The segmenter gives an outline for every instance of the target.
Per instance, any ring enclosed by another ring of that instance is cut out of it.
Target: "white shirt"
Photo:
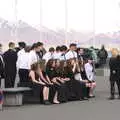
[[[23,54],[25,53],[25,52],[24,48],[20,50],[17,54],[18,57]]]
[[[28,62],[30,69],[31,67],[31,65],[37,62],[38,62],[39,58],[34,50],[31,50],[29,54],[29,62]]]
[[[72,52],[71,50],[67,52],[65,56],[67,60],[71,59],[72,58],[77,58],[77,52],[73,51]]]
[[[30,69],[29,62],[29,53],[25,52],[26,53],[21,53],[23,54],[19,55],[17,62],[17,69]]]
[[[59,61],[62,53],[60,52],[55,52],[53,55],[53,59],[59,59]]]
[[[50,52],[47,52],[43,57],[43,61],[44,59],[47,63],[50,59],[54,59],[54,55]]]
[[[88,80],[92,81],[96,79],[94,79],[95,77],[93,70],[93,66],[89,63],[86,63],[85,66],[85,70]]]

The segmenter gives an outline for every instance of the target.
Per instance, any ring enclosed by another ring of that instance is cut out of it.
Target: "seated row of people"
[[[28,76],[22,76],[26,78],[24,78],[20,79],[22,80],[20,85],[27,85],[30,87],[32,87],[34,95],[38,94],[40,98],[41,94],[43,95],[43,103],[47,105],[51,103],[58,104],[72,100],[86,100],[89,98],[94,97],[93,90],[95,89],[96,85],[96,83],[94,79],[94,69],[92,65],[92,60],[90,59],[88,59],[86,63],[82,64],[82,62],[74,58],[73,58],[66,61],[61,61],[58,59],[52,59],[48,60],[47,64],[45,64],[45,68],[41,67],[41,64],[39,63],[38,62],[31,65],[31,69],[29,72],[29,74],[25,74]]]

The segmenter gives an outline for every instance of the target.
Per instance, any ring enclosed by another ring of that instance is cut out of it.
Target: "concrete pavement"
[[[96,94],[96,98],[88,101],[79,101],[71,102],[59,105],[46,106],[42,105],[25,105],[21,107],[6,107],[5,106],[4,111],[0,112],[0,120],[118,120],[120,116],[120,100],[108,101],[107,99],[109,96],[109,84],[108,77],[97,77],[97,83]]]

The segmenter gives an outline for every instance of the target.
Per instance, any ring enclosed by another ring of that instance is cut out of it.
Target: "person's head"
[[[40,48],[40,50],[43,50],[45,48],[43,46],[45,45],[41,42],[37,42],[37,43]]]
[[[40,69],[40,64],[39,63],[35,63],[31,65],[31,70],[37,72],[38,72],[42,69]]]
[[[61,64],[59,59],[57,59],[55,60],[56,64],[56,67],[60,67]]]
[[[61,51],[62,53],[66,53],[68,49],[67,46],[63,45],[61,47]]]
[[[118,49],[114,48],[113,48],[111,52],[112,53],[112,57],[117,57],[117,56],[119,53]]]
[[[15,49],[15,43],[13,42],[9,42],[9,46],[8,44],[9,48],[10,49]]]
[[[77,51],[78,54],[83,55],[84,53],[84,49],[82,48],[78,48]]]
[[[26,47],[26,43],[24,42],[19,42],[18,44],[20,49],[22,49]]]
[[[70,44],[69,48],[71,49],[69,50],[76,51],[77,49],[77,45],[75,43],[71,43],[73,44]]]
[[[36,52],[40,52],[41,48],[42,47],[38,44],[40,43],[34,43],[32,46],[32,50],[35,50]]]
[[[89,57],[87,61],[88,63],[92,64],[93,62],[93,58],[91,57]]]
[[[103,44],[101,48],[103,51],[105,48],[105,46]]]
[[[61,47],[59,46],[56,47],[56,52],[60,52],[61,51]]]
[[[26,46],[24,49],[26,53],[29,53],[31,49],[31,46]]]
[[[76,59],[74,58],[72,58],[68,60],[67,64],[72,66],[76,63]]]
[[[55,68],[56,64],[55,65],[55,60],[54,59],[51,59],[47,62],[46,67],[47,68]]]
[[[50,49],[49,47],[49,52],[53,54],[55,50],[52,46]]]
[[[61,61],[60,62],[60,67],[63,68],[67,67],[67,61],[63,61],[65,60]]]

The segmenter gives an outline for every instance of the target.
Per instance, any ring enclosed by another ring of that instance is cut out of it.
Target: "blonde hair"
[[[117,48],[113,48],[111,52],[112,52],[112,57],[117,57],[115,56],[119,55],[119,52]]]

